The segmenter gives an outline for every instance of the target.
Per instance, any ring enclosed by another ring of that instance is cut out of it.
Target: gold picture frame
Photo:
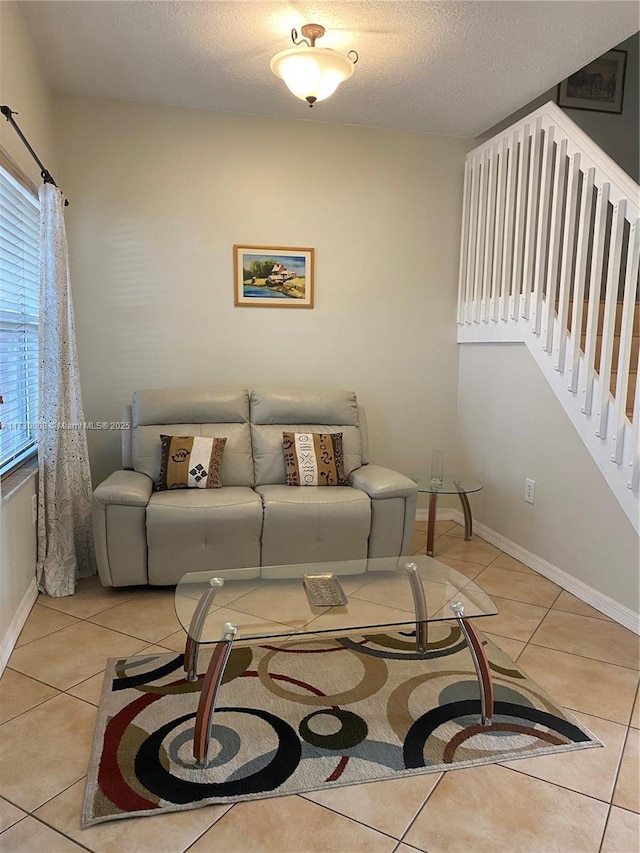
[[[314,308],[314,248],[309,248],[234,244],[234,304],[239,307]]]

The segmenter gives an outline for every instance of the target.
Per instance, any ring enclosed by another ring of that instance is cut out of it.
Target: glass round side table
[[[450,476],[444,476],[441,481],[434,481],[429,473],[409,474],[417,485],[418,492],[430,494],[427,533],[427,541],[426,552],[428,556],[433,556],[435,526],[438,494],[458,494],[462,507],[464,519],[465,532],[464,539],[469,541],[472,536],[472,516],[467,494],[479,491],[483,488],[483,484],[477,480],[466,477]]]

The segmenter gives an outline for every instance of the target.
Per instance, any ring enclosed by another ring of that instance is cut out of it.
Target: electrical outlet
[[[525,481],[525,488],[524,501],[531,504],[535,504],[535,489],[536,481],[528,478]]]
[[[32,496],[32,524],[35,524],[37,521],[38,501],[38,497],[35,493]]]

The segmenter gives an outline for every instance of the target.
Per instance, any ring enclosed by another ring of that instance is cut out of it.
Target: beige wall
[[[53,103],[30,37],[16,3],[9,0],[0,0],[0,104],[6,105],[19,114],[14,118],[45,166],[53,175],[56,180],[56,161],[53,128]],[[0,144],[34,183],[40,184],[39,168],[5,117],[0,116]]]
[[[453,452],[458,364],[455,311],[464,140],[372,129],[214,113],[94,99],[60,97],[56,99],[57,138],[60,154],[60,182],[72,202],[66,212],[85,415],[89,421],[116,421],[134,389],[208,383],[237,383],[247,388],[265,383],[312,384],[354,388],[367,409],[373,461],[406,470],[425,468],[433,445]],[[314,310],[233,307],[232,247],[234,243],[316,247],[316,301]],[[89,435],[94,481],[120,466],[119,435],[93,431]]]
[[[474,516],[488,527],[630,609],[638,613],[639,554],[638,539],[630,523],[524,344],[465,344],[460,346],[460,371],[458,401],[458,427],[465,470],[483,480],[485,489],[473,496]],[[524,503],[525,477],[536,481],[535,505]]]
[[[45,165],[55,175],[56,164],[52,117],[53,113],[52,101],[41,73],[33,47],[16,4],[12,2],[0,2],[0,103],[20,113],[16,120]],[[35,491],[36,478],[33,474],[17,491],[10,493],[5,482],[4,495],[0,502],[0,645],[6,639],[8,630],[33,581],[35,571],[36,549],[36,535],[31,516],[31,499]],[[9,123],[0,116],[0,144],[35,184],[40,183],[39,169]]]
[[[640,34],[637,33],[615,47],[627,51],[627,61],[621,114],[617,114],[586,110],[563,108],[569,117],[577,124],[637,182],[640,180],[639,136],[638,131],[640,120]],[[476,140],[477,144],[489,138],[537,109],[548,101],[556,102],[557,86],[541,95],[485,132]]]
[[[19,626],[11,624],[25,598],[34,579],[37,543],[36,534],[36,525],[32,522],[31,503],[35,490],[36,476],[34,475],[8,497],[3,497],[0,510],[0,673],[2,669],[1,663],[6,657],[6,643],[9,639],[8,632],[11,626],[17,631]],[[23,610],[24,618],[29,610]],[[6,486],[1,487],[6,491]]]

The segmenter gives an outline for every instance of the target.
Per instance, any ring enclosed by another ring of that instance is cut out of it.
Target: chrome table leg
[[[405,567],[407,571],[413,596],[416,619],[416,650],[423,653],[427,651],[428,641],[428,628],[426,599],[422,582],[416,563],[407,563]]]
[[[215,595],[224,584],[224,578],[212,578],[209,582],[210,588],[203,593],[195,609],[188,632],[184,656],[184,669],[187,674],[187,681],[192,682],[197,681],[197,665],[201,634],[207,616]]]
[[[464,605],[459,602],[451,604],[451,608],[455,615],[471,654],[480,688],[481,712],[481,723],[485,726],[491,726],[494,705],[494,697],[493,686],[488,659],[481,641],[471,622],[464,617]]]

